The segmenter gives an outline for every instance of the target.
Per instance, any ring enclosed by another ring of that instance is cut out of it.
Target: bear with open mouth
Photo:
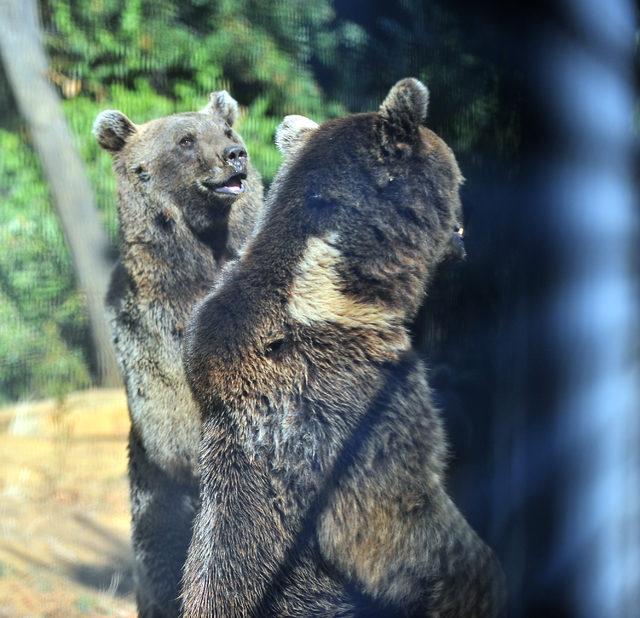
[[[175,114],[136,125],[120,111],[103,111],[94,122],[94,133],[100,145],[113,155],[113,167],[117,179],[120,261],[114,271],[107,300],[117,357],[125,382],[131,421],[129,444],[129,466],[135,587],[139,616],[175,618],[180,615],[180,583],[198,500],[198,453],[200,441],[201,418],[186,381],[181,359],[183,335],[192,306],[211,288],[226,263],[236,258],[251,234],[262,205],[262,183],[250,162],[244,142],[233,128],[239,105],[226,91],[212,92],[209,103],[202,111]]]

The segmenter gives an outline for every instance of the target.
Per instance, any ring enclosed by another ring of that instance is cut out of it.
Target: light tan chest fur
[[[139,307],[140,318],[135,328],[127,328],[112,315],[112,327],[115,334],[117,355],[127,386],[131,422],[144,447],[149,458],[170,474],[179,476],[189,471],[195,474],[201,427],[200,413],[187,383],[182,363],[181,341],[171,330],[172,319],[163,308],[156,306]]]

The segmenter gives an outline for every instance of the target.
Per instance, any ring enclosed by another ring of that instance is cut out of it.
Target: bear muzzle
[[[233,196],[242,194],[245,190],[245,181],[247,177],[246,171],[235,172],[228,176],[225,180],[221,181],[213,178],[207,178],[201,181],[200,184],[206,191],[210,191],[222,195],[231,195]]]

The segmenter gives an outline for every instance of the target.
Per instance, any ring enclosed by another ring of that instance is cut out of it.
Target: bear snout
[[[245,173],[247,162],[247,152],[242,146],[234,145],[224,149],[222,158],[225,164],[228,164],[235,168],[237,172]]]
[[[463,229],[458,230],[451,235],[448,254],[455,259],[464,260],[466,259],[466,250],[464,242],[464,237],[461,231]]]

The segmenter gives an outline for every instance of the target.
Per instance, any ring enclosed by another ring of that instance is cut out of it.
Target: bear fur
[[[180,612],[180,581],[198,500],[197,464],[201,425],[200,415],[187,384],[181,361],[183,333],[192,307],[213,286],[225,262],[236,258],[253,229],[262,204],[262,180],[248,161],[245,145],[232,128],[239,106],[225,91],[211,93],[209,104],[199,112],[175,114],[135,126],[121,111],[103,111],[94,123],[94,133],[101,146],[113,154],[113,166],[117,181],[120,248],[120,261],[114,271],[107,299],[117,357],[125,382],[131,421],[129,445],[129,469],[135,585],[139,616],[177,617]]]
[[[445,433],[427,383],[425,366],[411,347],[408,328],[423,299],[427,284],[441,260],[459,249],[461,175],[451,149],[425,126],[429,91],[417,79],[405,79],[394,85],[377,113],[357,114],[318,125],[303,117],[286,117],[275,138],[285,158],[270,191],[260,226],[238,262],[225,272],[224,281],[195,309],[183,346],[187,376],[203,416],[200,489],[201,503],[185,569],[183,594],[185,617],[382,615],[482,618],[498,616],[502,603],[501,571],[491,551],[476,535],[446,493],[444,480],[447,451]]]

